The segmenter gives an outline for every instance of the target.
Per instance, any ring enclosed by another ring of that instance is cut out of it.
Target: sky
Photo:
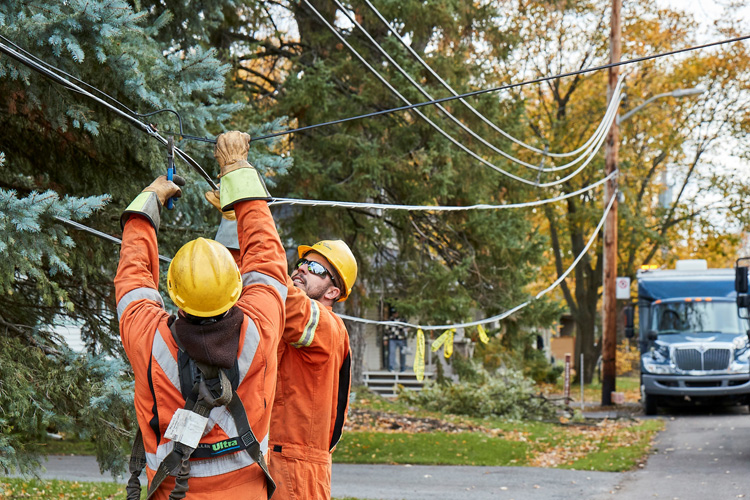
[[[658,5],[667,7],[692,13],[701,24],[709,25],[718,18],[723,10],[722,4],[726,3],[725,1],[707,0],[657,0]],[[746,5],[735,14],[746,20],[750,17],[750,1],[745,1]]]
[[[658,5],[688,12],[694,15],[696,20],[701,26],[698,38],[698,43],[707,43],[717,39],[717,34],[708,32],[714,21],[721,16],[727,0],[657,0]],[[746,175],[750,173],[750,163],[730,154],[715,153],[711,158],[729,171]],[[744,5],[734,10],[733,15],[744,22],[742,23],[749,28],[743,35],[750,33],[750,0],[744,0]],[[733,140],[728,140],[717,150],[730,151],[737,149],[732,146]],[[673,182],[670,175],[669,183]],[[694,189],[700,189],[696,185]],[[741,43],[750,43],[746,41]]]

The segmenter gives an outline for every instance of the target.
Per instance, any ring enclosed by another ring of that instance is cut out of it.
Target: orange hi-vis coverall
[[[118,313],[122,342],[135,374],[135,405],[138,423],[143,436],[147,462],[147,474],[150,483],[159,464],[172,450],[174,443],[163,436],[176,410],[184,407],[185,401],[181,392],[177,361],[178,347],[170,331],[169,315],[165,310],[157,286],[159,274],[156,234],[159,224],[158,211],[153,210],[155,193],[142,193],[144,207],[151,206],[152,210],[129,210],[124,226],[120,261],[115,282]],[[277,376],[277,353],[285,319],[284,304],[287,292],[285,254],[265,200],[235,202],[241,251],[242,295],[235,305],[244,315],[238,332],[239,340],[237,358],[239,381],[236,391],[242,401],[251,427],[260,444],[262,453],[267,455],[269,427]],[[187,500],[204,500],[226,498],[234,500],[267,500],[266,478],[260,467],[243,451],[223,453],[215,457],[192,459]],[[236,426],[225,406],[212,409],[201,444],[226,444],[236,437]],[[174,477],[168,477],[153,497],[166,500],[175,485]],[[233,175],[240,178],[244,173]]]
[[[331,498],[331,455],[340,438],[348,409],[351,375],[351,359],[348,333],[342,320],[331,309],[308,297],[288,280],[288,292],[286,304],[286,320],[282,342],[279,346],[279,362],[278,383],[271,423],[270,440],[271,456],[269,468],[278,487],[273,500],[314,500]]]

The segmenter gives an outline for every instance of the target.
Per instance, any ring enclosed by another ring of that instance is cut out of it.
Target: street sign
[[[631,298],[630,287],[630,277],[616,277],[616,299],[628,300]]]

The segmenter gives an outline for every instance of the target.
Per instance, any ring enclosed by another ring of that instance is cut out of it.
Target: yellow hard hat
[[[239,299],[242,289],[242,281],[240,272],[229,250],[221,243],[203,238],[198,238],[187,243],[177,252],[169,266],[167,277],[168,292],[175,305],[190,315],[201,317],[210,317],[219,315],[230,309]]]
[[[300,258],[312,251],[316,252],[323,256],[334,268],[339,277],[343,280],[344,289],[337,301],[344,301],[349,295],[357,276],[357,263],[355,257],[346,243],[341,240],[324,240],[316,243],[312,246],[302,245],[298,246],[298,254]]]

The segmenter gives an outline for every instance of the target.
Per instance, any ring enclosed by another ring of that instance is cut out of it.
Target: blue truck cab
[[[738,314],[737,294],[735,290],[735,269],[708,269],[705,260],[678,261],[676,270],[644,270],[638,272],[639,344],[641,356],[641,393],[644,412],[649,415],[657,414],[658,406],[672,400],[701,401],[720,398],[739,404],[750,404],[750,345],[748,341],[748,321]]]

